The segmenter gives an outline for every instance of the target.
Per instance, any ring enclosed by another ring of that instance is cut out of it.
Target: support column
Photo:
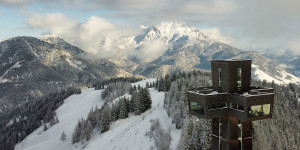
[[[239,150],[238,132],[238,119],[230,116],[223,116],[222,118],[222,122],[221,137],[221,150]]]
[[[214,150],[219,150],[219,118],[216,118],[212,119],[212,127],[211,142],[211,149]]]
[[[211,139],[212,137],[211,145],[211,149],[214,150],[242,150],[252,150],[252,126],[250,121],[244,122],[242,124],[242,138],[241,142],[237,139],[239,139],[239,129],[238,124],[239,122],[237,118],[230,116],[223,116],[221,119],[217,118],[212,119],[212,132]],[[222,126],[219,126],[221,122]],[[221,127],[220,129],[218,128]]]
[[[250,121],[246,121],[248,122],[243,122],[242,125],[242,144],[243,144],[242,146],[243,150],[252,150],[252,125]]]

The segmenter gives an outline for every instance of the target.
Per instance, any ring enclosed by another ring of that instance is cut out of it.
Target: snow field
[[[72,145],[71,140],[72,134],[77,123],[80,118],[86,118],[91,108],[95,108],[96,104],[100,108],[104,103],[101,99],[101,90],[87,89],[82,91],[82,93],[78,95],[73,95],[66,99],[63,105],[56,110],[57,115],[60,122],[51,127],[47,131],[43,132],[43,125],[27,137],[20,143],[16,145],[15,150],[64,150],[75,149],[98,150],[98,149],[105,150],[139,150],[156,149],[153,138],[152,140],[146,134],[150,129],[151,124],[150,120],[159,119],[161,128],[165,130],[169,130],[172,138],[170,149],[176,149],[181,135],[181,130],[176,129],[174,124],[172,124],[172,120],[168,116],[163,107],[164,99],[164,92],[159,92],[152,88],[149,89],[152,100],[152,108],[148,110],[140,115],[129,114],[129,117],[125,119],[120,119],[112,123],[109,130],[107,132],[100,134],[99,130],[94,130],[89,141],[83,144],[79,143]],[[147,82],[151,83],[157,79],[148,79],[131,84],[138,86],[145,87]],[[67,138],[65,142],[60,141],[60,137],[63,130],[67,136]],[[128,93],[124,96],[131,97]]]
[[[75,149],[72,147],[71,140],[72,134],[77,123],[80,118],[86,118],[91,108],[93,108],[96,106],[101,107],[103,103],[101,100],[101,90],[87,89],[81,91],[83,92],[77,95],[73,95],[69,97],[65,100],[63,105],[59,107],[56,111],[59,122],[44,132],[43,131],[43,125],[28,136],[20,143],[15,146],[15,150],[54,150],[52,149],[60,150]],[[67,137],[65,142],[60,141],[60,137],[63,130]]]

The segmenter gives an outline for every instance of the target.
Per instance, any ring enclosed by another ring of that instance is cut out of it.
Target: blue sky
[[[41,29],[31,29],[25,21],[28,16],[32,13],[47,14],[56,13],[58,12],[63,14],[71,18],[73,18],[79,21],[79,22],[83,22],[87,20],[89,17],[94,16],[104,16],[110,11],[108,10],[98,10],[94,9],[90,10],[83,10],[79,8],[74,7],[74,8],[59,7],[49,6],[44,3],[39,2],[35,3],[31,3],[27,5],[14,6],[0,5],[0,23],[1,21],[0,28],[1,32],[0,36],[0,40],[4,40],[12,37],[19,36],[33,36],[38,37],[48,31]],[[114,21],[114,19],[110,20]]]
[[[266,48],[289,49],[295,53],[300,55],[300,8],[300,1],[296,0],[282,1],[266,0],[262,1],[258,0],[247,0],[243,1],[235,0],[188,0],[184,1],[178,0],[97,0],[90,1],[82,0],[54,0],[50,1],[44,0],[0,0],[0,40],[4,40],[16,36],[33,36],[38,37],[46,33],[66,35],[65,38],[75,38],[72,34],[73,30],[94,21],[96,16],[98,19],[91,28],[105,24],[108,28],[116,30],[118,29],[125,32],[132,32],[124,30],[137,28],[140,25],[153,25],[158,24],[163,21],[174,21],[183,22],[191,26],[203,29],[213,29],[224,37],[229,37],[235,40],[230,44],[240,48]]]

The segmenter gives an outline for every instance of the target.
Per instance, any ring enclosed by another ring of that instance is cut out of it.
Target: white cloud
[[[202,32],[208,36],[208,37],[214,41],[222,42],[223,43],[230,44],[235,41],[234,38],[231,37],[227,35],[223,35],[218,28],[210,28],[206,29],[202,29],[201,32]]]
[[[139,56],[141,58],[150,58],[154,59],[162,55],[167,49],[166,43],[163,41],[157,39],[155,40],[150,40],[146,41],[143,43],[138,51],[134,51],[136,56]]]
[[[46,2],[48,0],[0,0],[0,4],[3,4],[9,6],[22,6],[30,4],[36,2],[44,2],[42,1]],[[55,1],[57,0],[53,0]]]
[[[224,1],[215,0],[209,1],[205,1],[201,0],[199,1],[195,1],[187,3],[184,6],[183,4],[182,11],[184,13],[191,14],[210,14],[208,15],[217,14],[222,14],[232,12],[236,9],[237,5],[234,2],[226,0]]]
[[[32,13],[30,17],[28,17],[25,21],[30,27],[35,28],[39,28],[48,29],[52,33],[56,35],[65,35],[69,36],[66,38],[69,38],[73,36],[75,36],[76,33],[75,33],[78,23],[74,20],[72,20],[66,17],[61,13],[55,13],[43,15]]]
[[[97,57],[106,58],[118,57],[119,56],[126,55],[131,46],[130,43],[127,45],[123,45],[126,44],[126,37],[133,33],[125,27],[118,27],[110,22],[102,18],[92,16],[85,22],[80,23],[74,20],[68,18],[64,15],[60,13],[54,13],[52,14],[41,15],[37,14],[32,14],[26,19],[26,23],[33,29],[43,29],[51,34],[56,35],[72,43],[73,42],[81,48],[87,52]]]
[[[286,46],[294,55],[296,55],[300,56],[300,37],[289,41]]]
[[[65,10],[71,9],[77,11],[83,11],[88,12],[101,10],[101,16],[113,20],[119,20],[132,23],[136,25],[145,24],[156,24],[162,21],[171,21],[175,20],[181,22],[185,22],[193,26],[197,26],[209,28],[216,28],[205,31],[209,36],[226,43],[230,43],[240,48],[257,48],[257,47],[282,49],[291,48],[295,53],[300,48],[297,41],[300,37],[300,0],[279,1],[269,0],[242,0],[244,1],[236,0],[188,0],[184,1],[180,0],[94,0],[90,1],[82,0],[65,0],[59,1],[55,0],[51,1],[39,0],[0,0],[0,3],[8,6],[15,5],[26,5],[38,2],[52,6],[49,8],[62,9],[69,7]],[[51,28],[51,32],[58,32],[67,27],[56,27],[52,23]],[[80,23],[76,22],[74,26],[82,26],[86,22]],[[113,40],[113,37],[106,36],[107,40]],[[77,30],[82,28],[75,27]],[[71,36],[70,32],[68,35]],[[72,35],[77,37],[77,35]]]
[[[93,16],[84,22],[79,22],[73,19],[71,19],[61,13],[54,13],[43,15],[31,13],[27,19],[25,20],[29,27],[33,29],[42,29],[46,32],[62,38],[69,42],[74,44],[96,57],[105,58],[110,58],[130,55],[134,55],[143,58],[150,58],[154,59],[162,55],[167,49],[167,41],[156,39],[148,39],[141,44],[137,50],[133,37],[143,28],[133,28],[117,25],[103,18]],[[158,25],[158,28],[162,30],[162,36],[166,36],[171,39],[174,34],[178,33],[183,34],[193,33],[194,28],[188,26],[181,23],[171,22],[169,23],[165,22]],[[211,40],[230,44],[233,40],[233,38],[222,34],[218,28],[210,28],[201,30],[204,34],[208,35]]]

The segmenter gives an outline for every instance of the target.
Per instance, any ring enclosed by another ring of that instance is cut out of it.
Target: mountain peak
[[[56,46],[61,47],[75,54],[79,54],[85,52],[79,48],[78,47],[67,42],[61,38],[55,35],[46,34],[48,35],[44,35],[40,37],[41,40],[51,44],[54,44]]]
[[[212,40],[198,29],[193,27],[191,27],[183,23],[174,21],[169,21],[171,22],[161,22],[160,24],[149,26],[144,26],[140,27],[143,28],[143,33],[139,35],[135,38],[136,42],[139,43],[148,40],[163,39],[169,41],[178,39],[182,37],[185,37],[190,40],[195,40],[199,41],[199,40],[203,41],[207,41],[208,43],[212,43]]]

